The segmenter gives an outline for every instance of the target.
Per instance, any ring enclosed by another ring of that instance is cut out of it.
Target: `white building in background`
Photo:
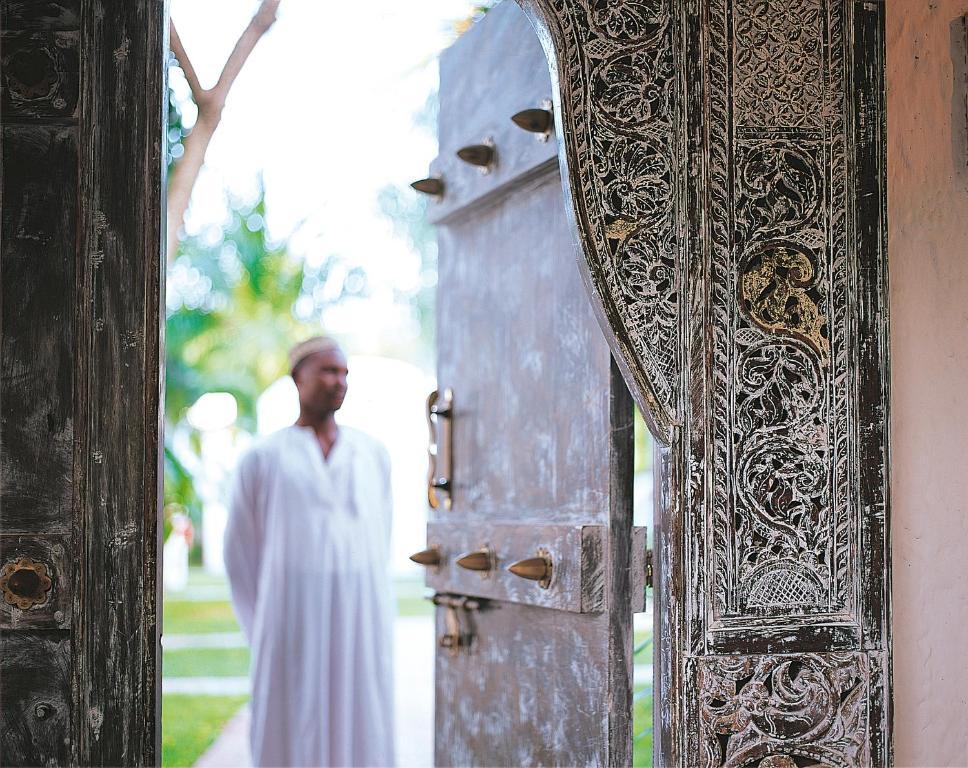
[[[225,496],[229,478],[243,444],[237,438],[234,428],[238,412],[237,403],[233,395],[223,392],[211,392],[203,395],[192,405],[187,414],[188,423],[198,431],[200,436],[200,466],[193,468],[196,490],[202,502],[202,528],[201,532],[203,563],[207,571],[221,575],[225,572],[221,551],[221,543],[227,521],[227,506]],[[218,546],[209,546],[210,542]]]
[[[337,415],[338,423],[364,431],[382,442],[390,453],[394,504],[394,528],[392,534],[392,568],[395,576],[419,574],[420,569],[408,559],[410,554],[424,548],[426,520],[427,426],[424,413],[426,397],[435,386],[433,378],[415,365],[396,359],[362,355],[349,357],[349,389],[343,406]],[[227,517],[227,482],[235,463],[251,442],[251,437],[232,428],[216,418],[218,409],[225,410],[225,402],[205,401],[206,395],[192,408],[200,407],[191,423],[202,431],[202,465],[196,475],[203,504],[202,544],[204,567],[210,572],[223,574],[222,543]],[[264,436],[294,423],[298,415],[298,401],[295,386],[289,376],[284,376],[269,386],[257,401],[257,436]]]

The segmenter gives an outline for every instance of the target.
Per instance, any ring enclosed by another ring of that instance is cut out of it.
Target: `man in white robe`
[[[319,336],[296,346],[290,356],[291,372],[299,393],[300,413],[297,423],[264,439],[243,457],[237,471],[223,550],[235,609],[251,648],[251,756],[255,766],[391,766],[394,762],[392,707],[392,602],[388,572],[391,501],[388,453],[378,442],[359,431],[337,425],[334,416],[345,396],[348,370],[345,355],[332,340]]]

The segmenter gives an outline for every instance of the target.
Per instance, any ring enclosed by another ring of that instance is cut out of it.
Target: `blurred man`
[[[290,370],[299,394],[300,414],[297,423],[266,438],[242,458],[237,472],[225,542],[225,558],[235,609],[252,649],[251,755],[255,766],[391,766],[394,762],[392,711],[392,613],[387,565],[391,512],[388,453],[378,442],[362,433],[336,424],[334,416],[346,395],[348,370],[345,354],[333,340],[317,336],[298,345],[290,352]]]

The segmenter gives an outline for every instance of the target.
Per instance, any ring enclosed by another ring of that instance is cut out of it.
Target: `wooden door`
[[[166,5],[160,0],[70,0],[42,2],[2,1],[2,213],[0,388],[0,755],[1,765],[156,765],[160,761],[157,599],[162,275],[163,127],[165,99]]]
[[[597,322],[578,270],[575,234],[568,224],[553,135],[525,131],[509,119],[520,110],[539,107],[552,93],[546,60],[529,21],[518,7],[507,2],[493,10],[442,57],[439,120],[440,152],[431,173],[443,181],[444,193],[430,208],[439,238],[438,338],[437,463],[433,495],[439,503],[428,529],[428,546],[437,548],[441,564],[428,570],[428,584],[437,591],[436,758],[437,765],[627,765],[631,757],[631,559],[632,401]],[[550,579],[542,583],[517,576],[507,568],[531,557],[550,563]],[[455,152],[468,145],[493,145],[493,161],[479,168],[458,158]],[[466,569],[457,560],[475,551],[484,571]]]

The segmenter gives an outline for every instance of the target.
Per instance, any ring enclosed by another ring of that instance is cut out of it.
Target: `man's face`
[[[322,415],[336,411],[341,407],[346,393],[348,371],[346,357],[339,348],[311,354],[296,367],[294,378],[297,388],[302,409],[317,415]]]

